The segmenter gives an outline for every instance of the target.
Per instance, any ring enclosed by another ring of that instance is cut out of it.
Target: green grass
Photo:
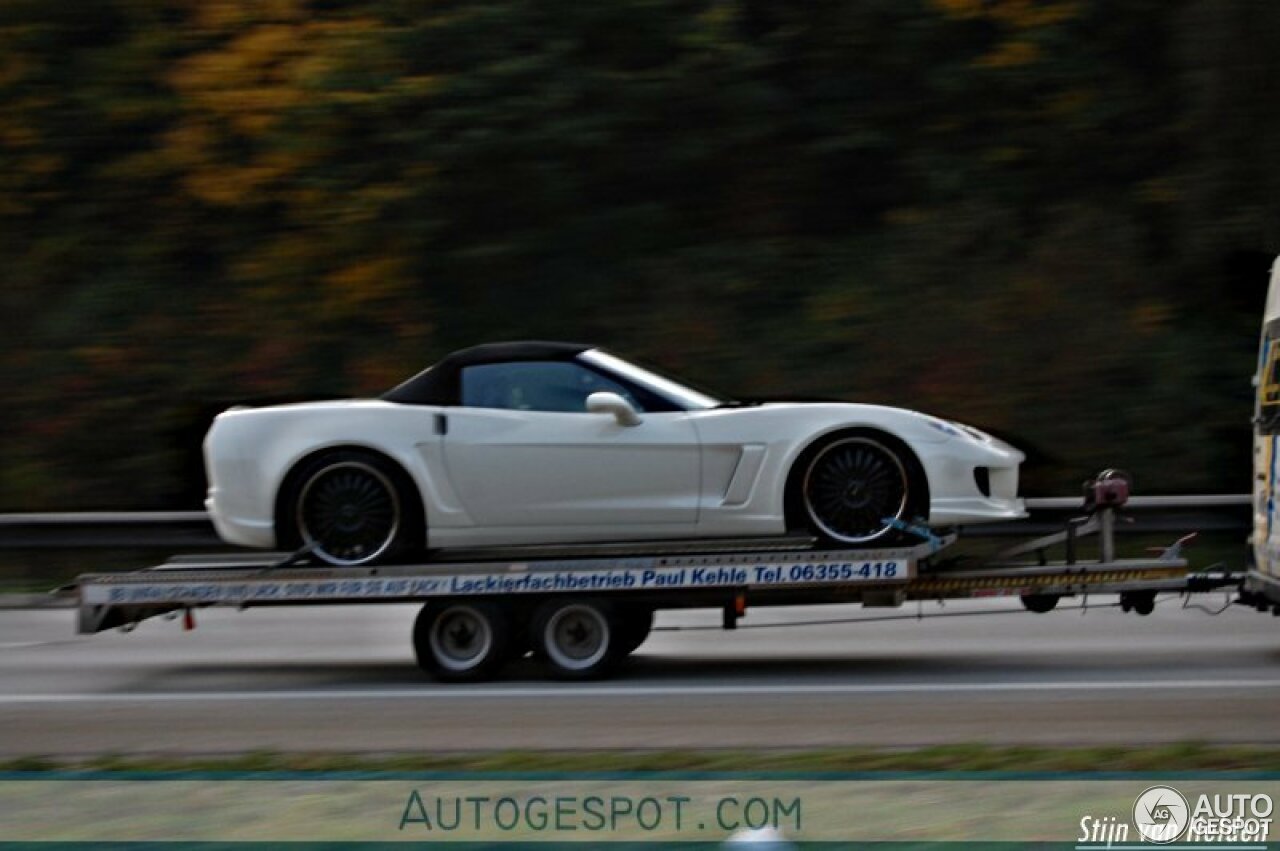
[[[184,772],[189,771],[262,772],[399,772],[454,771],[482,772],[693,771],[753,772],[993,771],[1060,772],[1280,771],[1280,747],[1224,746],[1188,743],[1164,746],[1055,748],[952,745],[909,750],[833,749],[810,751],[731,751],[709,750],[652,751],[515,751],[487,753],[364,755],[259,752],[224,757],[148,756],[109,755],[90,758],[21,757],[0,761],[0,771]]]

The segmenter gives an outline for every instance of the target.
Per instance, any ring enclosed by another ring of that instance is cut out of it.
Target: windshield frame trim
[[[578,354],[576,358],[593,367],[603,371],[607,374],[639,385],[664,399],[683,411],[698,411],[715,409],[727,401],[687,386],[675,379],[661,375],[602,349],[592,348]]]

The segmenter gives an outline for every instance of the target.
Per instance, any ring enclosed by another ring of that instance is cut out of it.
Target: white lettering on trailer
[[[768,563],[763,564],[575,570],[565,569],[530,571],[526,569],[468,573],[447,573],[404,577],[289,580],[283,577],[244,579],[229,583],[202,581],[145,581],[88,583],[82,587],[83,604],[144,605],[150,603],[242,603],[332,600],[413,598],[418,597],[595,591],[662,590],[731,587],[751,588],[819,584],[897,583],[909,580],[913,571],[908,559],[884,559],[875,561]]]

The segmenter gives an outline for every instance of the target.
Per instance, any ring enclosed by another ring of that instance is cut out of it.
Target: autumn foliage
[[[1063,493],[1101,465],[1133,468],[1144,491],[1247,489],[1251,361],[1268,262],[1280,248],[1279,7],[1247,0],[1062,0],[811,0],[611,0],[607,2],[404,2],[400,0],[0,0],[0,372],[8,397],[0,427],[0,509],[193,506],[203,485],[193,471],[203,419],[218,405],[282,396],[376,394],[452,348],[492,339],[555,338],[600,342],[743,397],[820,396],[903,404],[967,420],[1015,437],[1036,451],[1027,472],[1031,490]]]

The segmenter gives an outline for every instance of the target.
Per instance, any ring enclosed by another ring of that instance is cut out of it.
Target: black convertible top
[[[537,341],[519,341],[477,345],[451,353],[437,363],[383,394],[381,398],[386,401],[408,404],[439,405],[457,405],[460,397],[460,373],[463,367],[480,364],[519,361],[567,361],[596,346],[576,343]]]

